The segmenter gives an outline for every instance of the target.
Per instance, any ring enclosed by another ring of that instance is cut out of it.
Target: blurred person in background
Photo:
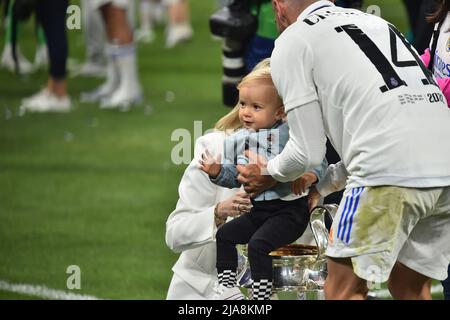
[[[4,25],[3,26],[5,17],[6,19],[9,3],[10,0],[0,0],[0,4],[1,12],[0,11],[1,16],[1,20],[0,20],[2,24],[0,27],[0,29],[3,29]]]
[[[74,67],[71,71],[72,76],[102,77],[106,76],[107,67],[106,48],[107,38],[102,15],[95,1],[87,0],[82,0],[81,4],[83,28],[83,34],[85,39],[86,51],[86,59],[82,65]],[[127,11],[128,18],[132,25],[134,19],[134,1],[129,1],[129,8]]]
[[[29,18],[35,10],[34,6],[31,1],[17,0],[13,0],[9,1],[4,1],[5,19],[5,39],[4,48],[1,55],[0,66],[12,72],[16,72],[20,74],[27,74],[48,65],[48,55],[44,32],[37,18],[35,23],[36,27],[35,29],[37,44],[34,63],[33,65],[22,53],[18,41],[24,24]],[[15,60],[13,51],[14,51],[15,50],[16,58]]]
[[[447,99],[448,103],[450,100],[450,56],[449,52],[450,26],[450,20],[448,17],[448,12],[450,9],[450,2],[443,0],[437,0],[436,2],[440,4],[437,10],[432,15],[428,16],[427,21],[430,23],[431,29],[434,25],[434,35],[424,51],[424,53],[421,57],[423,62],[436,78],[438,84]]]
[[[243,27],[242,32],[236,32],[236,35],[229,35],[224,37],[224,41],[222,49],[222,65],[223,69],[222,86],[222,100],[224,105],[230,107],[234,107],[238,100],[238,92],[236,87],[242,78],[253,69],[257,63],[270,56],[274,47],[274,42],[278,34],[275,23],[275,17],[270,0],[221,0],[220,5],[227,8],[232,14],[245,15],[246,22],[253,20],[252,25]],[[210,21],[211,31],[215,36],[223,37],[223,34],[216,32],[226,30],[221,25],[215,29],[213,21],[214,16],[223,12],[224,7],[212,16]],[[247,31],[250,27],[251,31]]]
[[[153,42],[155,38],[154,29],[155,24],[162,23],[165,18],[165,9],[163,5],[161,0],[140,0],[139,5],[139,27],[136,31],[136,41],[147,43]]]
[[[338,0],[334,1],[336,5],[341,7],[350,8],[360,9],[362,8],[363,0]]]
[[[173,48],[178,44],[190,40],[193,36],[193,31],[190,20],[190,12],[188,0],[163,0],[164,5],[167,6],[168,14],[168,20],[166,30],[166,40],[165,44],[166,48]]]
[[[411,42],[419,53],[423,53],[426,48],[427,48],[433,32],[433,26],[428,23],[426,18],[432,14],[436,9],[436,4],[434,0],[403,0],[405,6],[407,10],[412,36]]]
[[[66,13],[68,5],[68,0],[60,0],[56,1],[48,0],[40,0],[36,2],[36,13],[39,21],[42,25],[47,43],[49,59],[49,79],[45,88],[34,95],[22,101],[22,106],[26,111],[35,112],[68,112],[71,108],[71,101],[67,93],[66,66],[68,51],[68,47],[66,31]]]
[[[130,10],[130,1],[124,0],[92,0],[94,8],[100,9],[105,26],[108,41],[106,45],[107,67],[107,73],[106,82],[96,89],[90,92],[82,93],[81,100],[85,102],[100,102],[100,107],[104,109],[122,108],[126,108],[142,101],[143,95],[142,89],[138,77],[136,48],[133,37],[133,32],[127,17],[127,10]]]
[[[188,0],[141,0],[139,6],[140,27],[136,31],[136,40],[143,43],[152,43],[155,37],[154,26],[163,22],[167,23],[165,33],[166,37],[165,42],[165,47],[169,49],[174,47],[183,42],[190,40],[194,34],[190,19],[190,8]]]
[[[82,0],[81,3],[83,30],[83,35],[85,40],[86,52],[86,59],[84,63],[73,72],[73,76],[80,75],[84,76],[103,77],[106,75],[106,57],[105,53],[106,37],[105,29],[102,17],[100,11],[95,8],[95,2],[91,0]]]

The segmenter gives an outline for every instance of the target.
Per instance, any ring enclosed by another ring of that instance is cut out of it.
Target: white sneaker
[[[141,88],[136,88],[132,90],[127,90],[121,88],[115,92],[111,96],[101,99],[100,109],[114,109],[118,108],[125,111],[130,107],[137,104],[141,103],[143,100],[143,96]]]
[[[220,284],[216,284],[214,288],[215,293],[213,297],[213,300],[245,300],[245,296],[242,293],[238,287],[236,287],[228,288]]]
[[[106,68],[106,81],[101,85],[95,89],[87,92],[82,92],[80,96],[80,101],[84,103],[94,103],[99,102],[103,99],[113,94],[118,88],[120,79],[119,80],[118,74],[117,67],[114,61],[110,60]]]
[[[155,39],[155,35],[153,30],[151,29],[138,29],[140,30],[136,30],[136,40],[139,42],[146,43],[150,43],[154,41]]]
[[[37,69],[43,68],[48,66],[49,61],[48,58],[48,50],[46,45],[42,45],[38,47],[36,51],[34,63],[34,68]]]
[[[193,31],[192,27],[188,24],[181,24],[177,25],[173,25],[168,27],[167,35],[166,40],[166,48],[172,48],[176,46],[177,44],[190,40],[193,36]]]
[[[0,63],[1,66],[11,72],[16,72],[16,67],[12,51],[12,44],[7,44],[4,49],[2,55]],[[16,48],[16,52],[19,71],[20,74],[28,74],[34,71],[33,65],[25,58],[21,52],[18,46]]]
[[[55,95],[45,88],[37,93],[28,98],[23,99],[21,107],[24,111],[35,112],[69,112],[71,109],[71,102],[68,96],[63,97],[59,97]]]
[[[80,95],[80,101],[83,103],[94,103],[98,102],[112,94],[112,92],[111,87],[105,84],[104,84],[102,85],[101,85],[97,88],[91,91],[86,92],[82,92]]]
[[[103,65],[89,61],[86,61],[86,62],[79,66],[74,70],[72,71],[71,75],[72,77],[81,76],[91,77],[102,78],[106,76],[107,72],[107,67]]]

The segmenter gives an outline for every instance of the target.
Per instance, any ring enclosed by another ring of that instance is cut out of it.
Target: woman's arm
[[[215,223],[214,222],[214,210],[216,202],[218,187],[211,182],[207,174],[201,171],[198,167],[199,156],[206,150],[208,139],[204,137],[200,137],[196,142],[194,154],[194,158],[185,171],[179,185],[179,199],[175,209],[170,215],[166,223],[166,242],[169,248],[177,253],[187,249],[191,249],[205,244],[214,240]]]

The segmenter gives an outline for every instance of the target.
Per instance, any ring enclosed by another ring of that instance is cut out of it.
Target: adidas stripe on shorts
[[[443,280],[447,278],[447,268],[450,262],[450,187],[421,189],[390,186],[379,186],[377,187],[358,187],[346,190],[335,217],[330,231],[329,242],[326,254],[330,257],[343,258],[347,257],[351,258],[354,271],[357,276],[366,280],[376,282],[384,282],[388,280],[390,272],[397,260],[408,267],[422,274],[434,279]]]

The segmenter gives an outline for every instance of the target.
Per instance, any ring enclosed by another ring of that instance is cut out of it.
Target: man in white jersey
[[[448,140],[450,135],[450,109],[431,75],[420,61],[417,53],[394,26],[378,17],[354,10],[335,7],[331,1],[303,0],[272,0],[281,34],[276,43],[271,62],[273,80],[284,102],[290,129],[290,139],[282,153],[267,163],[251,154],[256,164],[239,167],[239,178],[252,197],[274,183],[294,180],[310,168],[319,165],[325,154],[326,135],[342,158],[341,164],[332,168],[331,172],[347,176],[345,193],[332,226],[327,252],[329,273],[325,286],[326,299],[364,299],[368,293],[367,281],[384,282],[388,280],[391,293],[397,299],[430,299],[431,278],[442,280],[447,277],[447,266],[450,260],[450,151]],[[332,190],[333,186],[322,185],[321,190]],[[335,185],[345,186],[345,183],[334,181]],[[261,175],[266,168],[269,175]]]

